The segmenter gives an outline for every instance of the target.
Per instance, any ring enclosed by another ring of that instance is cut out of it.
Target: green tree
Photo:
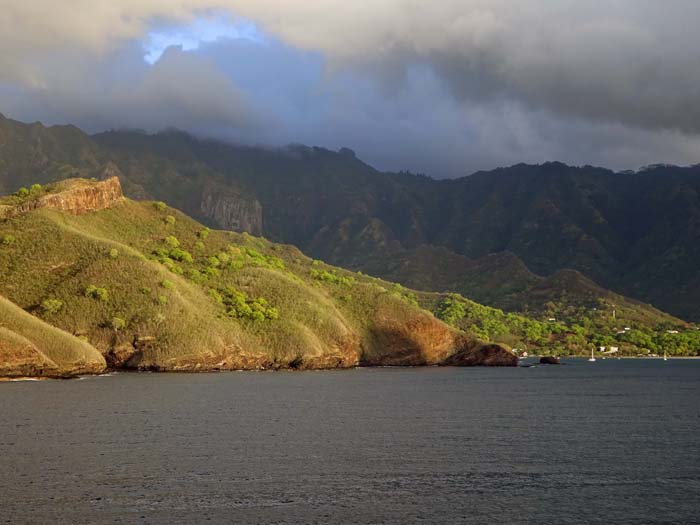
[[[85,296],[96,299],[102,302],[105,302],[109,300],[109,293],[107,289],[95,286],[91,284],[85,290]]]
[[[123,330],[126,326],[126,320],[122,318],[118,317],[113,317],[110,324],[111,324],[112,329],[116,331]]]
[[[64,304],[61,300],[54,298],[46,298],[41,303],[41,308],[45,314],[55,314],[59,312],[63,308]]]

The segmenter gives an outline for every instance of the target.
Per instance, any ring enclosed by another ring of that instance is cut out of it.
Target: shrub
[[[164,240],[166,244],[172,248],[177,248],[180,246],[180,242],[178,240],[175,236],[169,235],[171,236],[167,236]]]
[[[246,293],[238,290],[232,287],[227,287],[221,291],[214,290],[210,290],[210,295],[218,304],[223,304],[226,309],[226,314],[230,317],[242,319],[247,319],[255,321],[274,320],[279,318],[279,313],[277,308],[269,306],[268,302],[263,298],[252,299],[248,297]]]
[[[29,192],[32,193],[38,193],[42,191],[42,189],[43,189],[41,184],[34,184],[30,187]]]
[[[209,266],[205,268],[201,272],[206,278],[217,277],[220,275],[220,271],[216,268]]]
[[[158,298],[158,303],[163,306],[168,304],[168,297],[164,295],[160,295]]]
[[[204,228],[198,232],[198,237],[202,240],[206,240],[208,237],[210,233],[210,229],[206,227]]]
[[[16,241],[16,237],[10,234],[5,234],[7,235],[3,235],[0,239],[0,243],[3,245],[8,246],[12,244]]]
[[[252,248],[243,248],[239,251],[244,255],[246,262],[252,265],[267,268],[284,269],[285,267],[284,261],[274,256],[268,256]]]
[[[177,261],[182,262],[192,263],[194,259],[190,253],[180,248],[173,248],[168,254],[169,258]]]
[[[117,317],[113,317],[110,324],[112,328],[116,331],[123,330],[126,326],[126,322],[123,318]]]
[[[392,284],[391,292],[392,294],[399,297],[415,307],[419,306],[416,295],[414,293],[407,290],[404,287],[397,283]]]
[[[177,222],[174,216],[170,215],[167,216],[166,216],[164,220],[167,225],[173,225]]]
[[[355,283],[355,279],[351,277],[339,275],[334,271],[318,270],[312,268],[311,273],[312,278],[322,281],[345,286],[350,286]]]
[[[179,266],[173,261],[169,259],[165,259],[167,260],[163,261],[163,265],[172,273],[173,273],[177,275],[183,275],[184,272],[182,268]]]
[[[28,189],[24,187],[22,187],[14,194],[18,197],[23,198],[27,197],[30,193]]]
[[[204,250],[205,248],[204,242],[198,241],[194,243],[196,244],[194,245],[197,250]]]
[[[42,301],[41,306],[42,309],[45,314],[54,314],[59,312],[62,308],[64,304],[61,300],[53,298],[49,298]]]
[[[214,289],[210,289],[209,292],[210,297],[211,297],[219,304],[224,304],[224,299],[223,295],[216,290]]]
[[[174,283],[168,280],[164,280],[160,283],[163,288],[168,289],[173,289],[174,287]]]
[[[96,299],[102,302],[106,302],[109,298],[109,294],[107,289],[95,286],[91,284],[85,290],[85,296]]]
[[[207,262],[208,266],[213,268],[217,268],[219,267],[221,263],[219,259],[215,256],[212,256],[208,257]]]
[[[156,201],[158,202],[154,202],[154,207],[159,211],[165,211],[165,210],[167,206],[164,202],[160,201]]]
[[[111,259],[115,259],[118,258],[119,254],[119,251],[115,248],[113,248],[109,250],[109,256]]]
[[[194,268],[189,268],[185,274],[188,279],[198,284],[203,283],[207,278],[203,273],[198,270]]]
[[[159,262],[164,263],[165,263],[165,261],[169,259],[169,254],[170,254],[169,250],[168,250],[164,248],[158,248],[153,251],[153,254]]]
[[[144,295],[149,295],[152,293],[152,289],[149,287],[144,287],[139,291]]]

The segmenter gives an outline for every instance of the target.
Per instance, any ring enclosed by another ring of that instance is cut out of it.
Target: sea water
[[[314,372],[255,372],[204,374],[119,374],[76,381],[0,383],[0,521],[42,523],[170,523],[174,522],[347,523],[473,522],[482,523],[700,522],[700,360],[607,360],[603,361],[569,360],[564,365],[523,368],[385,368]]]

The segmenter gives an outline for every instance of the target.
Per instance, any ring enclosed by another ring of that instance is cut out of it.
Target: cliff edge
[[[122,188],[118,176],[113,176],[103,181],[89,181],[82,179],[70,179],[45,187],[35,195],[30,194],[25,198],[15,196],[6,199],[0,203],[0,218],[11,219],[38,209],[46,208],[59,210],[74,215],[79,215],[108,208],[123,199]]]

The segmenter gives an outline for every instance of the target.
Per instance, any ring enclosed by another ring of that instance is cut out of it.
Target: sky
[[[3,0],[0,16],[0,113],[21,120],[57,124],[72,123],[89,132],[132,127],[153,132],[173,126],[201,136],[246,144],[277,145],[297,143],[355,150],[360,158],[381,169],[420,172],[442,179],[521,162],[538,163],[552,160],[630,170],[651,163],[694,164],[700,162],[700,35],[700,2],[690,0],[258,0]]]

